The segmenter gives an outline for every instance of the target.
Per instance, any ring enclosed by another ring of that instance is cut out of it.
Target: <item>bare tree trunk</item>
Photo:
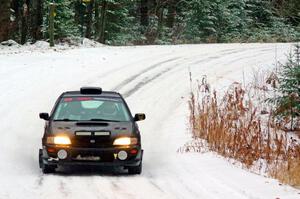
[[[21,25],[21,44],[25,44],[27,40],[28,27],[28,23],[29,7],[29,1],[25,1],[22,7]]]
[[[101,10],[101,20],[100,31],[99,42],[101,43],[105,43],[105,35],[106,23],[106,19],[107,3],[108,5],[107,1],[104,0],[102,3]]]
[[[1,0],[0,7],[0,38],[0,42],[6,40],[8,40],[10,36],[9,31],[10,33],[10,5],[11,1],[9,0]]]
[[[176,6],[177,0],[170,0],[168,4],[168,13],[166,23],[167,27],[172,28],[174,27],[174,25],[176,14]]]
[[[19,36],[20,30],[20,15],[21,17],[20,7],[22,6],[22,2],[21,2],[18,0],[12,0],[11,3],[11,9],[13,13],[13,19],[10,24],[10,27],[11,37],[15,39],[20,40]]]
[[[35,41],[38,40],[42,39],[42,31],[43,17],[43,0],[36,0],[35,9],[35,17],[33,27],[32,36]]]
[[[95,10],[95,14],[94,12],[95,16],[94,15],[95,19],[95,40],[98,40],[99,42],[100,30],[101,32],[100,27],[101,29],[100,24],[101,24],[100,19],[99,5],[99,1],[98,3],[99,0],[95,0],[95,6],[94,4]]]
[[[52,3],[48,4],[50,5],[49,22],[49,33],[50,47],[53,47],[55,45],[54,42],[54,22],[55,12],[56,4]]]
[[[160,37],[163,30],[163,24],[164,20],[163,22],[164,16],[164,7],[162,6],[160,6],[157,11],[158,13],[157,12],[158,16],[158,24],[157,35],[158,39]]]
[[[140,24],[143,26],[148,26],[149,24],[149,14],[148,11],[149,13],[148,5],[149,7],[148,2],[148,0],[141,0],[140,3]]]
[[[93,12],[94,2],[95,1],[91,0],[87,6],[88,13],[87,14],[88,16],[87,17],[86,32],[86,38],[91,38],[92,30],[92,20]]]

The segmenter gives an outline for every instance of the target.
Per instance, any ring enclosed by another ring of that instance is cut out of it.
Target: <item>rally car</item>
[[[138,126],[136,122],[145,119],[145,114],[137,114],[133,117],[123,97],[118,92],[104,91],[97,87],[84,87],[77,91],[63,92],[57,100],[51,113],[40,113],[39,117],[45,120],[44,134],[42,140],[42,149],[39,150],[39,165],[43,173],[51,173],[55,172],[58,166],[71,166],[76,165],[83,166],[97,166],[122,167],[128,170],[129,174],[140,174],[142,171],[142,165],[143,151],[141,145],[141,138]]]

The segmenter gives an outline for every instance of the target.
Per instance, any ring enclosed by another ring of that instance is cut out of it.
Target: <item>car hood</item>
[[[49,124],[49,132],[52,134],[56,135],[60,135],[62,134],[67,135],[71,137],[75,136],[75,132],[80,132],[84,131],[91,132],[97,132],[101,131],[110,132],[111,137],[130,136],[132,135],[133,131],[133,126],[132,122],[89,122],[91,121],[85,122],[70,122],[54,121]]]

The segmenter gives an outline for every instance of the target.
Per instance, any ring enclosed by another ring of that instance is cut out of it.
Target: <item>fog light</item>
[[[67,157],[67,151],[63,149],[62,149],[58,151],[57,155],[59,159],[66,159]]]
[[[118,158],[121,160],[125,160],[127,157],[128,156],[126,151],[119,151],[118,154]]]

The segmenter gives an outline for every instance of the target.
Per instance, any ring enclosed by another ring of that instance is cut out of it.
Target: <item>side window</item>
[[[54,116],[54,120],[58,119],[59,118],[63,118],[66,110],[65,108],[67,105],[67,103],[60,103],[58,106],[57,110],[55,112],[56,114]]]
[[[119,116],[121,120],[128,121],[130,120],[129,115],[126,109],[125,108],[124,104],[122,103],[118,103],[117,106],[119,114],[120,112]]]

